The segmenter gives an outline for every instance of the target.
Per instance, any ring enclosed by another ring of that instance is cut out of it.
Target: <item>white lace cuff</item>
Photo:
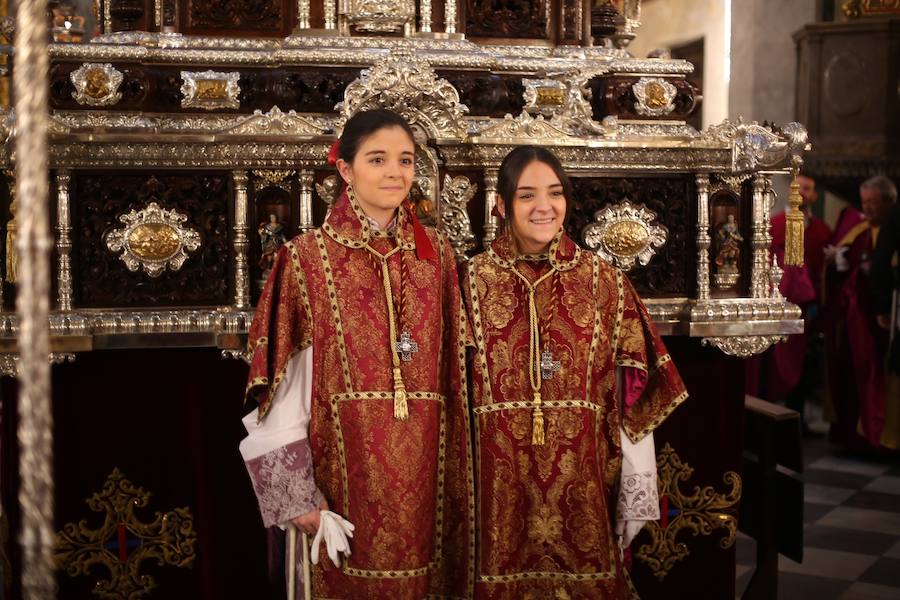
[[[308,439],[301,439],[245,462],[249,474],[257,497],[264,525],[269,527],[285,523],[294,518],[305,514],[317,508],[324,497],[316,486],[313,475],[311,450]]]
[[[627,474],[623,473],[617,505],[617,520],[622,521],[643,521],[658,520],[660,516],[659,502],[657,484],[657,476],[655,471],[635,473]]]

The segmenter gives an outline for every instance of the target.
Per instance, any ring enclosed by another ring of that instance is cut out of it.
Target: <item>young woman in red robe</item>
[[[648,314],[625,275],[594,254],[578,248],[563,230],[572,188],[555,155],[540,147],[519,147],[507,156],[499,170],[498,189],[507,230],[469,264],[463,287],[477,346],[472,369],[476,483],[476,599],[629,599],[634,593],[622,564],[622,551],[645,523],[659,517],[655,455],[652,432],[688,394]]]
[[[312,576],[313,598],[384,600],[469,597],[472,581],[471,455],[464,366],[467,332],[453,252],[441,233],[421,227],[406,202],[414,176],[415,148],[412,128],[394,112],[377,110],[359,113],[347,121],[340,138],[337,167],[347,187],[332,206],[322,227],[294,238],[278,251],[250,330],[251,367],[246,397],[259,405],[244,421],[250,435],[240,444],[266,526],[293,524],[316,537],[312,554],[318,553],[320,536],[327,542]]]

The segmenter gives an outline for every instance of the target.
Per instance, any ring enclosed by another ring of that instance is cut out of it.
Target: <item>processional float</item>
[[[31,591],[59,586],[59,596],[140,597],[159,585],[168,597],[217,597],[266,585],[261,547],[240,561],[224,555],[219,527],[246,533],[244,548],[264,545],[253,521],[254,502],[235,451],[246,335],[273,242],[320,225],[338,187],[337,174],[325,163],[329,148],[347,118],[359,110],[383,106],[401,113],[416,130],[415,208],[421,218],[445,230],[461,262],[496,237],[497,170],[503,157],[518,144],[551,146],[572,178],[576,202],[567,227],[572,238],[628,273],[649,309],[688,385],[691,398],[660,430],[657,442],[664,518],[634,543],[634,578],[643,598],[680,596],[702,577],[710,597],[733,597],[735,536],[740,498],[744,359],[803,329],[799,310],[777,292],[781,272],[769,251],[768,217],[775,200],[773,177],[797,170],[807,143],[804,127],[726,121],[699,132],[685,122],[701,103],[701,91],[688,80],[694,66],[683,60],[632,57],[626,49],[640,23],[640,0],[594,4],[589,0],[490,2],[479,0],[257,0],[251,1],[95,0],[92,15],[99,33],[88,43],[50,42],[48,71],[24,65],[25,46],[16,55],[17,104],[0,117],[1,208],[6,232],[0,342],[5,423],[12,417],[18,377],[21,407],[35,394],[45,399],[43,414],[22,416],[23,468],[4,475],[4,509],[16,503],[10,491],[20,480],[32,504],[10,514],[40,532],[32,551],[10,557],[43,575],[22,582]],[[84,24],[69,5],[55,5],[56,39]],[[205,495],[212,471],[232,486],[228,509]],[[46,164],[23,140],[41,138],[30,122],[46,128]],[[49,113],[26,94],[49,79]],[[197,436],[231,462],[221,474],[214,456],[193,446]],[[50,285],[41,282],[41,244],[51,245]],[[2,434],[5,466],[18,454],[8,425]],[[52,413],[47,402],[48,364],[53,363]],[[46,24],[29,23],[20,13],[20,36]],[[248,526],[234,525],[235,507],[246,509]],[[37,221],[51,224],[52,240],[33,227]],[[52,289],[50,312],[38,310]],[[173,424],[191,422],[192,436]],[[184,378],[205,382],[185,390]],[[151,559],[164,566],[147,575]]]

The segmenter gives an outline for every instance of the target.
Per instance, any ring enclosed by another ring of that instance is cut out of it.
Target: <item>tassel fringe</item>
[[[407,399],[407,395],[400,368],[393,368],[394,390],[394,415],[395,419],[403,421],[407,420],[409,415]]]
[[[533,428],[532,445],[544,445],[545,441],[545,430],[543,413],[541,407],[541,400],[540,393],[536,391],[534,401],[535,407],[533,411]]]
[[[799,193],[799,182],[796,173],[790,185],[789,203],[790,209],[786,217],[785,250],[784,264],[790,266],[802,266],[804,262],[804,217],[800,210],[802,200]]]

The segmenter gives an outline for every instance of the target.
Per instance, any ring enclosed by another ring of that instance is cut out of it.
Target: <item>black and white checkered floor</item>
[[[822,439],[809,439],[804,442],[805,522],[804,561],[801,565],[781,556],[779,563],[779,599],[850,600],[900,600],[900,463],[895,459],[866,459],[845,454]],[[752,574],[755,557],[755,541],[739,533],[737,544],[737,598],[741,596]]]

